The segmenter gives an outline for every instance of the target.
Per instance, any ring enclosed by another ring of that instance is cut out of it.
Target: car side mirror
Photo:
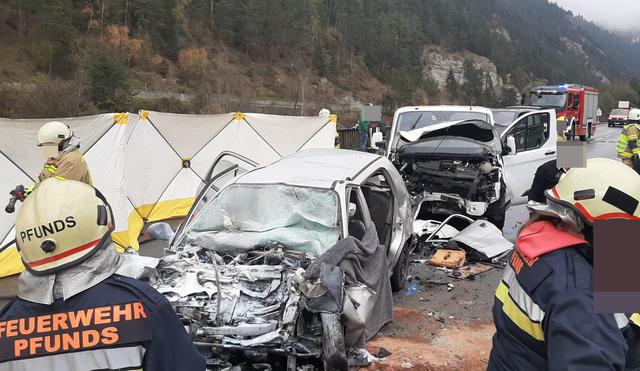
[[[385,146],[384,138],[383,137],[383,133],[379,131],[377,131],[372,134],[371,142],[372,144],[372,148],[376,149],[384,148]]]
[[[515,137],[513,136],[508,136],[507,139],[507,146],[506,150],[507,150],[509,155],[514,155],[517,153]]]
[[[357,209],[357,205],[355,203],[351,203],[351,201],[348,206],[348,211],[349,217],[350,219],[354,217],[356,213]]]

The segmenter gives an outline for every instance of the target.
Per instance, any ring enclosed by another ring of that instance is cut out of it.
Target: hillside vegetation
[[[640,46],[623,37],[610,33],[543,0],[137,0],[7,0],[0,3],[0,116],[19,117],[79,115],[103,111],[149,109],[180,112],[210,113],[244,110],[313,114],[324,105],[340,112],[352,111],[360,102],[376,101],[389,110],[403,104],[469,102],[484,104],[513,103],[515,92],[543,79],[554,82],[578,82],[594,85],[626,82],[640,75]],[[424,75],[426,63],[424,49],[434,45],[452,53],[464,51],[488,58],[495,65],[504,89],[469,61],[464,62],[464,79],[448,78],[446,86],[439,86]]]

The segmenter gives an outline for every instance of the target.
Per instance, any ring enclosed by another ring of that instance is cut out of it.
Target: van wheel
[[[484,215],[485,218],[499,229],[502,230],[504,226],[505,222],[506,214],[506,187],[503,182],[501,188],[502,189],[501,194],[499,200],[489,205]]]
[[[506,214],[506,213],[503,208],[502,213],[497,213],[493,215],[487,215],[487,220],[493,224],[500,230],[502,230],[505,224]]]

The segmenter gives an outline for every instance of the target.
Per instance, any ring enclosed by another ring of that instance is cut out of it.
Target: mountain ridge
[[[349,111],[355,102],[378,101],[388,110],[404,104],[449,103],[476,101],[487,105],[498,104],[500,95],[512,97],[514,90],[522,91],[539,81],[580,83],[605,87],[610,82],[626,82],[640,75],[640,45],[628,36],[610,32],[545,0],[268,0],[10,0],[0,5],[0,48],[5,60],[0,68],[0,116],[76,115],[102,111],[147,108],[202,113],[253,109],[249,102],[285,100],[292,103],[291,113],[306,113],[297,106],[313,104],[309,110],[328,105]],[[434,47],[454,56],[476,55],[489,61],[484,66],[460,60],[450,66],[457,86],[442,86],[444,65],[435,80],[425,70],[430,62],[424,51]],[[34,104],[23,100],[51,100],[50,94],[12,93],[10,87],[34,83],[40,91],[62,91],[63,103]],[[193,96],[193,100],[138,98],[155,96],[136,92],[145,91],[174,91],[176,96]]]

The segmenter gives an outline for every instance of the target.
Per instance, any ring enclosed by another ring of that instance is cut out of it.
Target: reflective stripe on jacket
[[[78,149],[74,149],[63,153],[56,159],[50,160],[46,162],[41,173],[38,177],[39,181],[43,180],[50,177],[58,177],[62,179],[77,180],[92,185],[92,179],[84,157]]]
[[[636,369],[640,367],[639,314],[601,314],[593,312],[592,269],[592,247],[585,242],[559,231],[549,223],[539,222],[532,225],[534,231],[524,236],[526,229],[521,234],[496,291],[493,313],[496,330],[487,370],[568,370],[597,369],[617,370]],[[531,249],[525,253],[521,245],[528,245]]]
[[[616,151],[619,158],[624,159],[628,159],[632,158],[634,154],[640,154],[640,146],[638,142],[638,137],[640,133],[640,126],[637,124],[629,124],[624,127],[620,136],[616,147]]]
[[[205,371],[205,361],[192,342],[168,301],[159,293],[145,284],[134,279],[117,275],[113,275],[94,286],[66,300],[59,299],[48,305],[17,299],[6,306],[0,314],[0,369],[8,371],[59,370],[71,371],[108,370],[134,370],[161,371],[188,370]]]

